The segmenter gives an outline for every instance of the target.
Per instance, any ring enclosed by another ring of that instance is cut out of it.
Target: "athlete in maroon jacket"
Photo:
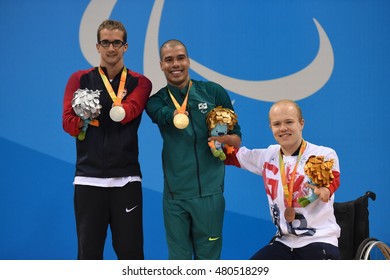
[[[128,48],[126,28],[119,22],[112,20],[106,20],[98,27],[96,48],[100,55],[100,66],[86,70],[79,71],[72,74],[66,87],[63,103],[63,127],[66,132],[75,137],[77,151],[76,169],[74,183],[75,187],[74,200],[76,222],[78,241],[78,259],[102,259],[108,226],[110,226],[112,237],[112,243],[118,259],[144,259],[143,241],[141,171],[138,156],[138,130],[145,105],[149,97],[152,85],[148,78],[125,68],[123,57]],[[77,114],[72,106],[72,100],[78,96],[75,92],[93,92],[99,96],[94,105],[98,102],[99,114],[92,119]]]

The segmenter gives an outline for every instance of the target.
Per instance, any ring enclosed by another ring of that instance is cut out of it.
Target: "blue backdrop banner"
[[[250,148],[266,147],[275,142],[268,124],[268,110],[273,101],[283,98],[295,99],[303,110],[305,122],[304,138],[313,143],[331,147],[337,151],[340,160],[341,184],[335,195],[336,202],[352,200],[369,190],[377,194],[377,201],[370,201],[370,235],[390,244],[390,225],[388,221],[390,190],[387,180],[386,146],[390,136],[386,124],[390,119],[388,107],[390,101],[389,88],[390,2],[385,0],[329,0],[325,1],[299,0],[295,1],[281,0],[201,0],[193,1],[171,0],[53,0],[20,1],[2,0],[0,4],[1,31],[3,37],[0,49],[2,56],[0,118],[1,183],[0,190],[0,259],[25,260],[71,260],[77,257],[77,243],[73,207],[73,182],[75,158],[75,140],[62,130],[62,99],[68,78],[74,71],[99,65],[99,58],[96,48],[96,29],[102,20],[109,18],[121,20],[127,28],[129,48],[125,56],[125,63],[128,68],[146,75],[153,83],[153,93],[166,84],[159,65],[159,45],[168,39],[176,38],[186,43],[191,61],[190,78],[218,82],[227,89],[231,97],[242,128],[243,144]],[[228,165],[225,184],[226,210],[222,259],[228,260],[237,259],[246,260],[270,239],[276,230],[271,222],[262,178]],[[146,259],[167,260],[167,252],[162,215],[162,195],[163,179],[161,163],[162,142],[158,129],[144,113],[139,131],[141,168],[143,173],[145,250]],[[105,259],[115,259],[109,235],[105,252]]]

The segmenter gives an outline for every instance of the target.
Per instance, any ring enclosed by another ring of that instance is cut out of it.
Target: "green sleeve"
[[[175,109],[170,107],[167,103],[166,100],[164,100],[158,92],[150,97],[146,105],[146,112],[151,119],[153,123],[155,123],[160,126],[171,125],[173,124],[173,114]]]

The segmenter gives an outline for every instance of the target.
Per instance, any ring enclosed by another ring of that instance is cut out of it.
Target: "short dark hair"
[[[175,39],[171,39],[167,41],[162,44],[160,48],[160,60],[162,60],[162,49],[167,46],[172,46],[172,47],[180,45],[184,47],[186,56],[188,57],[187,47],[186,47],[184,43],[179,40]]]

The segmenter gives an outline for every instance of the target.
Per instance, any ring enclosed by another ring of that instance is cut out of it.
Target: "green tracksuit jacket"
[[[196,81],[192,80],[193,83],[189,93],[187,109],[190,122],[187,128],[183,129],[176,128],[173,123],[173,114],[176,109],[167,89],[168,87],[180,105],[183,103],[185,96],[187,92],[188,86],[181,90],[169,85],[163,88],[149,98],[146,107],[146,111],[153,122],[157,124],[163,139],[162,161],[164,176],[164,197],[170,199],[188,199],[207,196],[215,194],[222,193],[224,189],[224,181],[225,169],[224,162],[218,158],[214,157],[208,145],[209,132],[206,122],[207,113],[214,108],[218,106],[233,109],[230,98],[225,89],[221,86],[213,82]],[[229,134],[236,134],[241,137],[240,127],[237,123],[234,128]]]

